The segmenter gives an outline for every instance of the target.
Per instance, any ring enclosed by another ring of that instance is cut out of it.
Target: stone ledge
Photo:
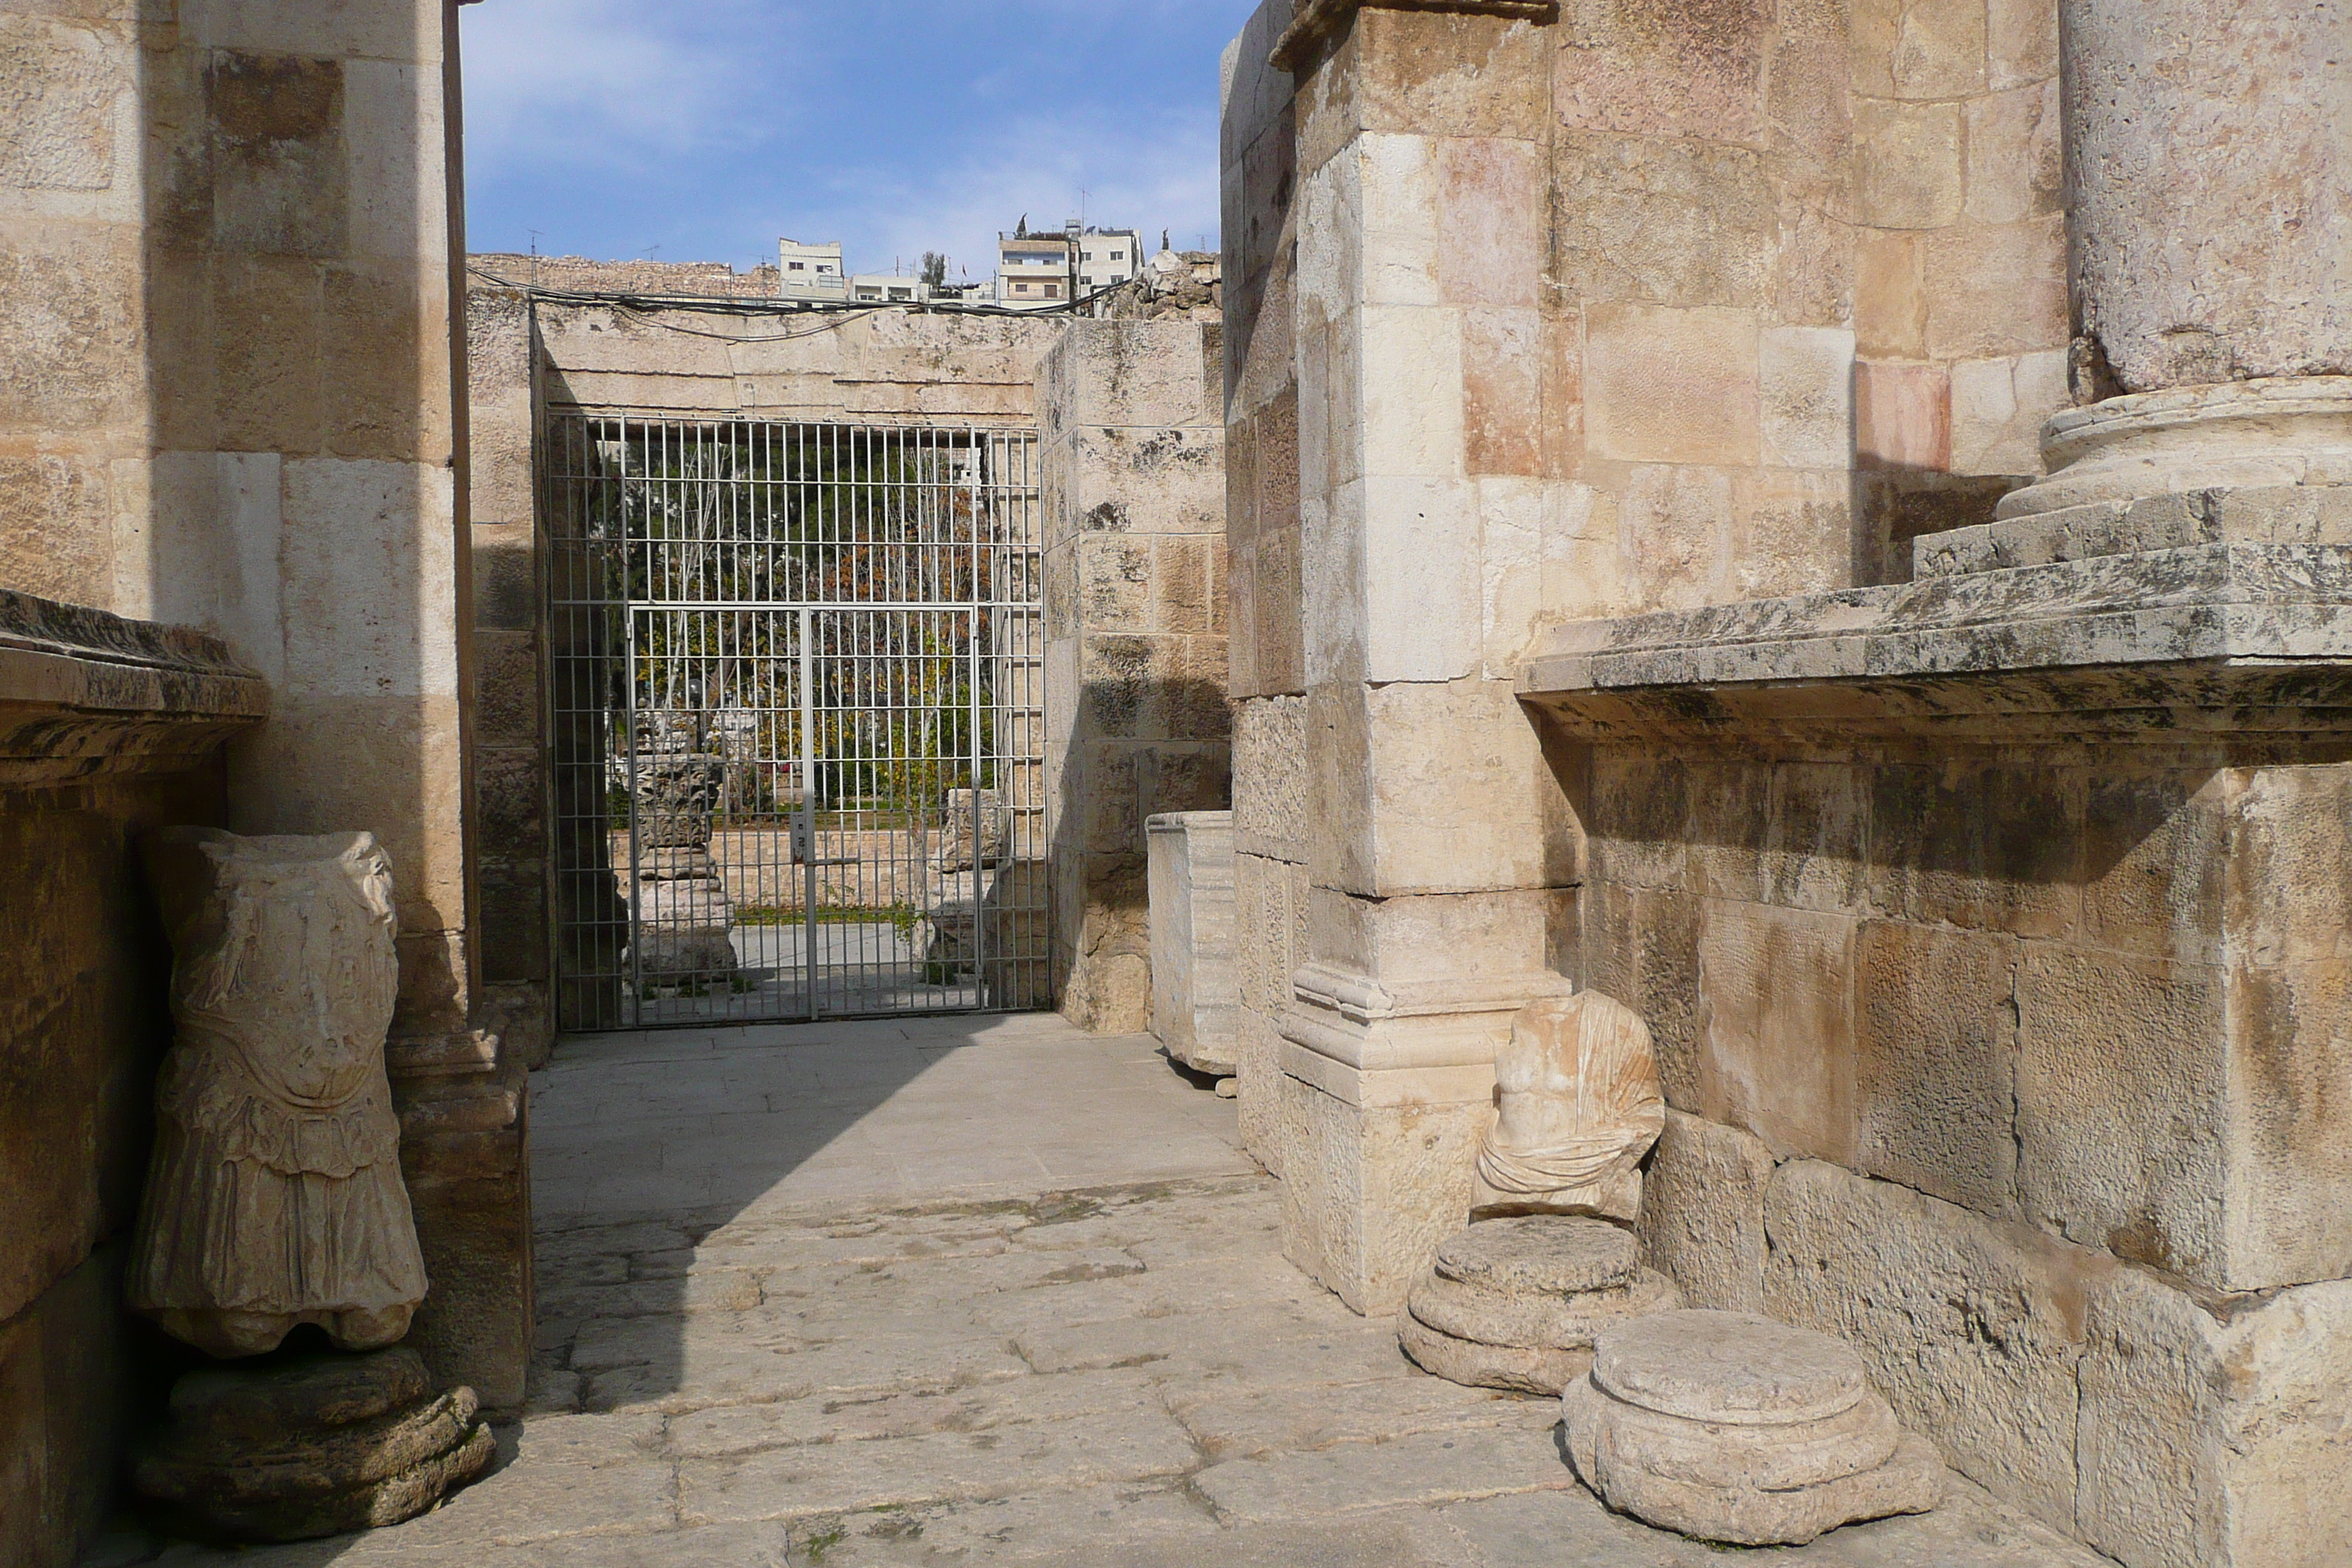
[[[2352,546],[2217,544],[1937,577],[1913,583],[1573,624],[1555,629],[1520,670],[1520,699],[1557,716],[1570,732],[1590,739],[1662,738],[1828,742],[1918,737],[2003,743],[2204,742],[2291,746],[2322,733],[2352,742]]]
[[[1558,0],[1307,0],[1272,49],[1269,61],[1276,69],[1291,72],[1323,38],[1347,26],[1358,10],[1367,7],[1427,12],[1494,16],[1550,24],[1559,15]]]
[[[172,771],[198,763],[233,731],[268,717],[269,689],[259,676],[237,664],[221,640],[191,629],[137,621],[0,589],[0,784],[53,784],[108,773]]]

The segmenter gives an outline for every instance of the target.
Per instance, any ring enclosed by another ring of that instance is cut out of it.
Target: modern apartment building
[[[1045,309],[1055,308],[1135,278],[1141,265],[1140,236],[1135,231],[1084,227],[1074,222],[1058,234],[1000,234],[996,303],[1009,308]]]
[[[785,237],[779,241],[780,292],[783,298],[838,301],[848,297],[847,282],[843,267],[843,247],[839,241],[819,244],[803,243]]]

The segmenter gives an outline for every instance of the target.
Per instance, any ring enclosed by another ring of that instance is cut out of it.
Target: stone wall
[[[469,281],[529,289],[614,293],[661,297],[698,296],[773,300],[781,295],[781,275],[775,263],[764,263],[742,272],[725,262],[601,261],[577,256],[551,257],[510,253],[476,253],[468,258]]]
[[[199,1358],[126,1315],[120,1304],[124,1252],[146,1172],[155,1070],[171,1036],[166,989],[173,962],[138,859],[139,836],[164,826],[218,823],[226,816],[221,744],[268,712],[268,690],[217,640],[0,590],[0,862],[9,868],[0,890],[0,1555],[13,1564],[71,1563],[112,1500],[122,1443],[156,1408],[163,1370]]]
[[[1622,4],[1321,4],[1292,15],[1276,0],[1227,57],[1225,155],[1239,940],[1290,966],[1243,979],[1262,1068],[1242,1068],[1244,1124],[1286,1177],[1286,1251],[1360,1310],[1384,1311],[1463,1211],[1499,1030],[1518,1005],[1569,983],[1621,996],[1650,1021],[1675,1121],[1652,1165],[1649,1251],[1700,1304],[1758,1308],[1854,1339],[1905,1416],[1962,1470],[2133,1566],[2318,1564],[2351,1525],[2328,1490],[2352,1394],[2350,1123],[2332,935],[2351,849],[2336,662],[2347,497],[2340,257],[2317,239],[2340,189],[2295,32],[2086,0],[2025,4],[1677,8]],[[2131,128],[2222,124],[2231,92],[2281,101],[2284,176]],[[2185,304],[2168,201],[2204,215],[2200,302]],[[2239,40],[2207,72],[2172,42],[2204,26]],[[2073,165],[2061,155],[2061,85],[2079,98]]]
[[[1294,217],[1296,117],[1288,78],[1268,61],[1274,41],[1290,23],[1290,6],[1278,3],[1265,5],[1223,56],[1221,151],[1226,314],[1223,336],[1230,696],[1232,700],[1236,967],[1239,988],[1237,1068],[1242,1139],[1252,1157],[1280,1175],[1280,1144],[1276,1135],[1280,1018],[1291,998],[1291,974],[1303,960],[1307,903],[1307,837],[1308,819],[1300,567],[1297,370],[1293,343],[1297,236]]]
[[[457,542],[464,482],[450,307],[455,294],[454,7],[438,0],[372,0],[343,5],[61,6],[11,2],[0,19],[0,586],[135,618],[202,628],[268,683],[269,720],[240,729],[203,788],[140,784],[8,799],[0,817],[55,826],[55,877],[79,886],[56,902],[56,952],[125,981],[132,927],[112,936],[67,929],[123,898],[122,835],[173,816],[203,816],[248,834],[369,828],[394,855],[402,988],[392,1057],[419,1222],[436,1286],[414,1335],[443,1375],[476,1384],[492,1406],[519,1404],[530,1321],[520,1087],[478,1038],[467,818],[468,643],[457,608],[470,590]],[[144,1074],[155,1040],[110,1023],[59,1043],[83,1057],[37,1089],[45,1118],[63,1128],[86,1118],[67,1098],[93,1075]],[[89,1357],[87,1384],[68,1374],[80,1352],[58,1342],[47,1421],[99,1438],[117,1374]],[[130,1123],[116,1121],[56,1178],[114,1193]],[[70,1559],[79,1515],[42,1539],[33,1561]],[[113,1331],[108,1317],[75,1308],[97,1344]],[[13,1436],[0,1475],[36,1474],[19,1465]]]
[[[1046,798],[1057,923],[1055,994],[1065,1011],[1094,1029],[1141,1030],[1150,1006],[1142,818],[1155,812],[1224,806],[1223,432],[1213,404],[1218,327],[1194,321],[1077,321],[1052,316],[986,316],[916,310],[757,314],[539,297],[475,278],[469,289],[477,632],[483,684],[478,733],[483,900],[498,917],[484,949],[485,985],[509,1029],[549,1016],[551,889],[548,869],[546,700],[549,647],[570,632],[544,625],[545,528],[530,489],[535,436],[547,412],[587,408],[707,417],[1040,428],[1046,533]]]
[[[1222,809],[1229,804],[1224,618],[1224,431],[1217,413],[1218,329],[1189,321],[1075,321],[1037,369],[1044,482],[1047,796],[1053,852],[1055,971],[1061,1011],[1095,1032],[1134,1033],[1148,1028],[1151,994],[1145,819],[1158,813]]]

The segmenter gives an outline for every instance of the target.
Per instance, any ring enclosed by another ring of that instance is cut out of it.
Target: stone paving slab
[[[868,1159],[848,1197],[769,1169],[770,1189],[714,1204],[708,1195],[744,1187],[747,1139],[651,1137],[625,1157],[640,1166],[555,1180],[539,1240],[542,1318],[530,1415],[502,1431],[499,1468],[422,1520],[361,1537],[227,1554],[121,1537],[91,1566],[154,1562],[195,1568],[772,1568],[1014,1563],[1101,1568],[1707,1568],[1751,1559],[1779,1568],[2101,1568],[2101,1560],[1954,1479],[1952,1500],[1934,1514],[1838,1531],[1801,1551],[1711,1550],[1609,1513],[1576,1483],[1558,1451],[1554,1403],[1459,1387],[1423,1374],[1398,1352],[1391,1322],[1359,1319],[1279,1258],[1280,1189],[1239,1154],[1232,1107],[1154,1063],[1144,1043],[1089,1041],[1055,1022],[1020,1024],[929,1026],[927,1075],[954,1064],[946,1090],[1017,1079],[1022,1115],[942,1119],[937,1094],[880,1099],[862,1115],[907,1129],[956,1127],[971,1147],[940,1152],[973,1181],[908,1192],[900,1163]],[[532,1108],[543,1149],[614,1148],[612,1126],[643,1085],[723,1062],[749,1096],[767,1058],[780,1084],[871,1078],[858,1053],[917,1044],[896,1024],[782,1043],[748,1029],[703,1045],[663,1036],[565,1045],[554,1071],[573,1076]],[[1070,1188],[997,1183],[999,1161],[1095,1136],[1131,1179]],[[840,1142],[839,1106],[761,1093],[759,1112],[712,1114],[705,1124],[775,1121],[778,1149]],[[705,1196],[669,1212],[636,1208],[647,1172]]]

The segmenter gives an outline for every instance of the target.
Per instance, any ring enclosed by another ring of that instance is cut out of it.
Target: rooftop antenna
[[[538,243],[541,231],[533,228],[528,231],[530,237],[530,275],[532,285],[536,287],[539,281],[539,247]]]

